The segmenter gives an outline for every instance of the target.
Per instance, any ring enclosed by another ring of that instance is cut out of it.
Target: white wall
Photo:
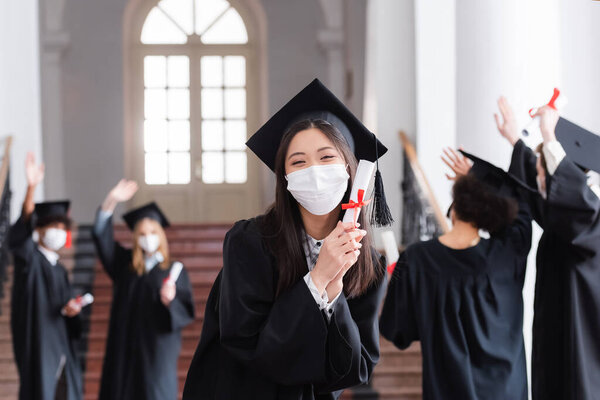
[[[20,213],[26,187],[26,182],[24,168],[24,162],[27,151],[34,151],[40,161],[42,142],[40,123],[39,41],[38,34],[38,9],[36,0],[21,0],[3,2],[0,14],[0,136],[10,135],[14,136],[11,165],[11,173],[10,177],[13,194],[11,205],[11,218],[15,220]],[[42,198],[42,186],[36,194],[37,201]]]
[[[412,1],[382,0],[369,0],[367,12],[367,34],[364,120],[367,125],[390,150],[380,159],[380,168],[385,186],[386,195],[390,209],[396,221],[392,227],[398,240],[400,236],[401,200],[400,184],[402,179],[402,152],[398,134],[401,129],[414,141],[415,135],[415,71],[414,10]],[[376,233],[376,242],[379,243],[379,237]]]

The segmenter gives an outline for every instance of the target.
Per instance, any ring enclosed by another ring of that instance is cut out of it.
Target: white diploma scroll
[[[183,264],[180,262],[174,262],[172,266],[168,277],[165,281],[165,283],[168,282],[175,284],[175,283],[179,277],[183,268]]]
[[[366,197],[367,190],[375,169],[375,163],[361,159],[359,162],[355,177],[351,191],[350,200],[354,202],[358,202],[358,191],[363,189]],[[347,209],[344,215],[343,220],[344,223],[349,222],[353,222],[355,218],[355,211],[357,219],[360,212],[360,208],[355,209]]]
[[[92,294],[88,293],[85,294],[78,298],[79,303],[82,308],[87,306],[93,303],[94,302],[94,298]]]
[[[381,238],[383,243],[386,259],[387,266],[388,270],[393,269],[393,267],[397,261],[399,257],[399,253],[398,248],[395,237],[394,232],[390,230],[388,230],[381,233]]]

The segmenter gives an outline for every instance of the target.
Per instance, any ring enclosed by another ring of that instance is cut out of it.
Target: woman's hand
[[[454,181],[463,175],[467,175],[472,166],[472,162],[466,157],[449,147],[443,150],[444,154],[441,157],[442,161],[454,172],[455,176],[450,176],[449,174],[445,174],[448,179]]]
[[[555,130],[557,123],[559,119],[559,115],[558,111],[546,105],[539,108],[533,117],[540,117],[540,128],[544,142],[545,143],[556,141]]]
[[[498,100],[498,106],[502,117],[502,121],[499,116],[499,115],[495,113],[494,116],[496,122],[497,128],[501,135],[513,146],[517,143],[520,137],[518,128],[515,116],[511,106],[508,102],[505,97],[501,96]]]
[[[162,303],[167,307],[168,307],[175,297],[176,293],[176,288],[175,283],[174,283],[170,281],[166,281],[161,288],[160,293],[160,298]]]
[[[138,186],[136,182],[132,180],[121,179],[117,185],[113,187],[107,196],[102,205],[102,210],[109,212],[113,212],[115,208],[118,203],[123,202],[130,200],[137,191],[138,190]]]
[[[64,306],[62,311],[63,315],[64,315],[70,318],[74,317],[80,313],[81,311],[81,306],[79,302],[75,299],[73,298]]]
[[[353,222],[344,223],[339,221],[336,227],[324,240],[315,267],[311,272],[311,278],[320,293],[324,292],[328,286],[335,278],[339,278],[339,274],[343,271],[342,278],[345,273],[344,269],[348,269],[355,264],[360,253],[359,249],[363,246],[359,241],[366,235],[366,231],[353,228]]]

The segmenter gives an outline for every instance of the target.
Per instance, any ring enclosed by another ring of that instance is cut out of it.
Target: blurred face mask
[[[46,229],[42,239],[42,242],[44,246],[53,251],[57,251],[65,245],[67,237],[67,233],[65,230],[57,228],[49,228]]]
[[[288,183],[287,189],[299,204],[309,212],[314,215],[325,215],[329,213],[339,205],[347,189],[349,177],[345,164],[333,164],[331,165],[317,165],[293,172],[286,176]]]
[[[160,244],[160,237],[156,234],[149,234],[145,235],[139,236],[138,240],[138,244],[145,252],[153,254],[159,248]]]

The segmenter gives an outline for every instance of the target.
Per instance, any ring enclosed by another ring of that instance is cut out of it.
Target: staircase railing
[[[403,197],[402,220],[402,245],[405,246],[418,241],[431,239],[440,235],[449,230],[447,220],[438,203],[426,177],[419,163],[415,149],[409,139],[404,132],[400,131],[399,134],[403,149],[404,154],[403,161],[404,166],[402,187]]]
[[[7,267],[10,262],[10,256],[7,242],[10,225],[10,202],[11,198],[10,181],[10,152],[13,139],[11,135],[0,139],[0,146],[2,156],[0,170],[0,258],[0,299],[4,297],[4,283],[7,278]],[[0,308],[0,315],[2,311]]]

